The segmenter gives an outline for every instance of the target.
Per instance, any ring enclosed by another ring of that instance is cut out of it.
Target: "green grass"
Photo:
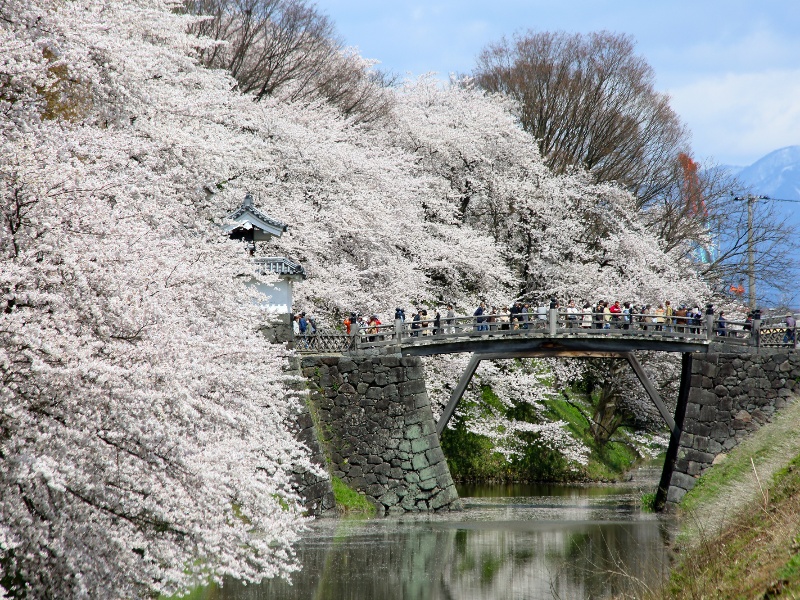
[[[585,469],[585,476],[592,480],[615,480],[631,468],[636,465],[639,459],[638,455],[629,445],[611,440],[601,447],[596,444],[590,431],[589,424],[575,404],[581,405],[586,414],[591,413],[591,406],[578,394],[572,394],[570,403],[558,397],[552,398],[546,402],[549,412],[548,416],[554,420],[564,420],[567,424],[567,428],[574,437],[590,449],[589,462]],[[615,437],[624,438],[630,429],[622,425],[617,431]]]
[[[755,478],[754,467],[759,476],[762,486],[767,486],[781,468],[788,468],[790,461],[800,450],[800,430],[795,426],[800,416],[800,401],[782,410],[770,425],[763,427],[731,451],[722,462],[707,470],[681,502],[681,509],[685,512],[691,512],[716,503],[723,503],[729,506],[732,495],[736,496],[746,482],[751,490],[757,482]]]
[[[345,513],[352,514],[362,514],[370,516],[376,514],[376,507],[361,494],[349,487],[339,477],[332,477],[331,482],[338,510]]]
[[[577,393],[570,403],[558,397],[546,401],[548,419],[563,421],[570,434],[590,449],[589,464],[577,470],[565,460],[561,453],[548,448],[539,443],[537,434],[530,434],[522,455],[507,459],[495,449],[489,438],[469,432],[465,423],[457,418],[453,423],[454,427],[446,429],[441,436],[441,442],[451,473],[456,480],[467,481],[536,481],[615,480],[639,462],[639,456],[628,444],[611,441],[601,448],[595,444],[586,419],[574,404],[583,405],[588,415],[592,408]],[[475,414],[487,414],[493,409],[510,419],[532,422],[536,422],[539,417],[531,405],[523,403],[511,408],[506,408],[489,387],[484,387],[479,404],[467,405]],[[625,438],[628,430],[622,427],[615,437]]]
[[[640,500],[642,509],[645,512],[651,513],[655,512],[655,507],[656,493],[642,493]]]
[[[707,529],[693,540],[691,545],[684,544],[676,566],[667,585],[660,592],[648,597],[655,598],[705,599],[772,598],[800,598],[800,482],[800,454],[775,473],[764,492],[732,513],[720,529],[712,531]]]

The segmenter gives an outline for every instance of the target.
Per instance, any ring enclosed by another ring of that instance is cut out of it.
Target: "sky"
[[[317,0],[318,9],[332,18],[345,45],[358,47],[362,56],[380,61],[380,67],[406,77],[434,72],[445,81],[450,73],[469,74],[480,51],[488,44],[527,30],[587,33],[602,30],[633,35],[637,50],[655,70],[657,89],[671,95],[671,105],[690,130],[694,156],[704,164],[747,166],[773,150],[800,143],[800,0],[495,0],[491,2],[472,0],[452,0],[421,2],[402,0]]]

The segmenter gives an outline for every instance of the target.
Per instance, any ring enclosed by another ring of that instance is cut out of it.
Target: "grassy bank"
[[[654,599],[800,598],[800,429],[797,425],[800,414],[800,401],[781,412],[777,418],[731,452],[725,461],[707,471],[681,504],[681,532],[678,538],[678,559],[669,580],[662,589],[649,594]]]
[[[614,434],[614,440],[602,446],[597,445],[591,435],[587,421],[575,405],[583,402],[577,395],[571,404],[557,397],[547,401],[548,417],[553,420],[564,421],[571,435],[589,449],[588,464],[584,466],[572,464],[566,461],[560,451],[550,449],[541,444],[536,434],[523,434],[529,437],[522,446],[522,454],[508,459],[497,450],[489,437],[470,432],[463,421],[455,418],[454,427],[443,432],[441,442],[452,476],[458,481],[541,481],[562,482],[585,481],[616,481],[641,461],[639,442],[633,439],[633,430],[623,426]],[[510,410],[503,406],[490,389],[483,389],[482,405],[502,412],[510,419],[534,422],[536,417],[530,405],[522,404]],[[589,404],[584,401],[586,414],[592,412]]]

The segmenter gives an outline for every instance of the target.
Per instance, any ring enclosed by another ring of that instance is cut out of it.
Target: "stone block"
[[[422,428],[419,424],[415,424],[411,426],[406,430],[405,436],[407,440],[414,440],[422,437]]]
[[[399,383],[404,381],[404,369],[401,367],[392,368],[386,375],[388,383]]]
[[[728,395],[728,389],[723,385],[716,385],[713,391],[718,398],[723,397]]]
[[[429,463],[424,453],[416,454],[412,459],[411,463],[414,470],[419,471],[428,467]]]
[[[694,477],[684,473],[678,472],[674,472],[672,476],[670,484],[670,488],[674,487],[678,487],[683,489],[687,491],[692,490],[696,483],[696,479]]]
[[[437,478],[437,470],[436,466],[427,466],[419,471],[420,480],[424,481]]]
[[[419,366],[407,367],[405,369],[405,376],[407,380],[420,380],[424,383],[425,372],[423,367],[420,364]]]
[[[696,421],[690,421],[684,423],[684,431],[696,435],[708,436],[711,431],[711,427]]]
[[[381,361],[382,365],[388,367],[393,368],[401,366],[401,357],[397,355],[391,355],[389,356],[382,357]]]
[[[710,378],[714,378],[717,374],[718,369],[716,364],[714,364],[708,360],[708,356],[707,355],[706,360],[702,361],[701,373],[706,377]]]
[[[696,476],[700,475],[703,466],[707,466],[693,461],[689,461],[688,466],[686,473],[689,475]]]
[[[712,427],[709,437],[721,442],[729,436],[730,427],[728,423],[722,424],[723,423],[718,423]]]
[[[686,457],[689,462],[695,462],[710,465],[714,459],[714,455],[706,452],[702,452],[692,449],[686,450]]]
[[[371,496],[376,499],[384,495],[387,491],[384,485],[376,484],[372,484],[367,487],[365,491],[367,495]]]
[[[700,418],[701,410],[702,406],[693,402],[687,404],[685,415],[685,420],[697,420]]]
[[[718,399],[717,395],[713,391],[707,390],[701,390],[695,397],[691,399],[698,404],[705,406],[716,406]]]
[[[421,490],[429,491],[434,489],[438,487],[437,482],[435,478],[431,479],[424,479],[419,482],[419,486]]]
[[[423,437],[412,440],[412,450],[415,454],[419,453],[423,453],[429,450],[431,446],[427,438],[428,437]]]
[[[379,502],[381,502],[384,506],[389,507],[393,507],[401,500],[395,492],[390,490],[378,498]]]
[[[430,499],[429,503],[430,509],[437,510],[448,505],[453,502],[454,498],[453,498],[451,493],[448,488],[442,490],[432,498]]]
[[[406,414],[404,419],[405,421],[405,425],[409,426],[414,424],[421,423],[428,415],[424,411],[420,410],[414,410]]]
[[[430,449],[426,452],[426,456],[430,464],[436,464],[445,461],[445,457],[441,449],[438,445],[435,447]]]
[[[716,406],[702,406],[700,411],[699,420],[702,422],[712,422],[716,420],[718,410],[717,412]]]
[[[687,491],[681,488],[677,487],[669,487],[667,495],[667,502],[674,504],[679,504],[687,492]]]

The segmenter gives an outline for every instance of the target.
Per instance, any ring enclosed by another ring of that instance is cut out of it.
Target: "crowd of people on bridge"
[[[568,300],[563,306],[555,297],[546,301],[535,303],[519,301],[504,305],[490,305],[483,301],[470,313],[457,315],[453,304],[432,308],[416,307],[408,318],[402,306],[396,308],[392,319],[383,324],[378,314],[361,315],[353,311],[341,322],[347,335],[357,333],[372,341],[382,336],[395,321],[401,321],[411,337],[451,334],[464,330],[485,331],[531,329],[544,329],[549,322],[549,309],[558,309],[559,327],[582,329],[635,329],[649,331],[699,334],[705,328],[706,315],[715,314],[710,304],[703,311],[698,304],[681,303],[674,306],[670,300],[652,304],[637,304],[627,301],[600,301],[595,302]],[[294,333],[302,335],[317,333],[316,320],[303,313],[294,316]],[[719,311],[714,317],[713,325],[716,336],[726,336],[732,334],[724,311]],[[754,318],[760,318],[759,313],[750,313],[744,323],[737,325],[738,332],[750,332]],[[787,339],[794,341],[795,335],[794,317],[787,315]]]

